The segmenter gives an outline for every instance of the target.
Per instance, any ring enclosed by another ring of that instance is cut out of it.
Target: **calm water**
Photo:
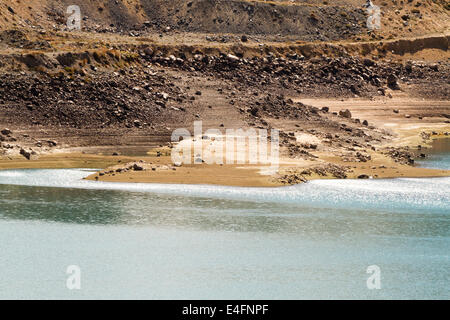
[[[432,145],[433,147],[432,149],[428,149],[421,151],[427,155],[427,158],[419,161],[419,165],[430,168],[439,168],[446,169],[450,170],[450,138],[445,139],[439,139],[434,141]]]
[[[416,179],[315,181],[304,185],[274,189],[243,188],[146,184],[117,184],[82,181],[82,177],[89,175],[88,170],[9,170],[0,172],[0,298],[60,298],[67,299],[100,298],[193,299],[243,299],[358,298],[362,299],[413,298],[450,299],[450,178]],[[82,290],[67,290],[66,285],[66,267],[77,264],[81,269]],[[381,268],[381,290],[368,290],[366,268],[375,264]]]

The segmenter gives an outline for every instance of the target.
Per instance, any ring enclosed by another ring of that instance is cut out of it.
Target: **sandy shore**
[[[0,169],[39,168],[94,168],[102,170],[92,175],[86,179],[112,182],[149,183],[206,184],[237,186],[270,187],[300,183],[309,180],[335,178],[343,174],[348,178],[368,177],[373,178],[417,177],[433,177],[450,176],[450,170],[428,169],[404,164],[387,155],[385,151],[393,147],[407,147],[411,150],[418,146],[429,147],[433,139],[445,138],[450,130],[449,120],[439,115],[449,113],[450,101],[429,101],[409,99],[400,95],[393,98],[379,98],[375,100],[348,99],[344,100],[314,99],[300,99],[301,102],[321,108],[326,106],[330,108],[330,113],[349,108],[354,118],[368,120],[370,125],[390,131],[393,136],[389,143],[383,143],[374,150],[366,148],[359,149],[365,154],[370,155],[370,159],[362,161],[344,156],[345,152],[327,148],[324,141],[315,141],[322,147],[310,153],[317,158],[308,160],[290,158],[285,156],[281,156],[278,173],[274,175],[267,174],[268,166],[254,165],[206,165],[208,164],[174,166],[170,155],[171,149],[166,147],[150,150],[146,156],[134,156],[91,154],[62,150],[27,160],[20,155],[0,158]],[[430,110],[430,117],[420,117],[416,114],[423,114],[424,107]],[[141,166],[143,170],[133,170],[133,163]]]
[[[335,178],[335,176],[326,171],[316,170],[303,174],[306,169],[335,165],[345,169],[346,178],[357,178],[361,176],[376,178],[419,177],[435,177],[450,176],[450,171],[446,170],[428,169],[399,163],[384,153],[385,148],[396,147],[408,147],[413,149],[420,145],[428,148],[433,139],[446,138],[445,133],[450,131],[450,124],[446,123],[447,119],[438,115],[447,113],[450,108],[450,101],[436,101],[412,99],[404,96],[400,93],[395,93],[393,98],[384,97],[373,100],[351,99],[344,100],[316,99],[301,100],[303,103],[319,107],[329,106],[331,112],[337,112],[343,109],[349,109],[352,113],[354,118],[368,120],[371,125],[381,128],[393,133],[394,137],[388,144],[381,145],[376,151],[364,149],[363,151],[370,155],[371,159],[365,162],[344,159],[334,151],[326,149],[312,153],[319,158],[315,160],[293,159],[282,156],[277,176],[263,174],[267,167],[252,165],[193,165],[177,167],[173,167],[169,156],[140,158],[149,165],[149,170],[139,171],[131,170],[119,173],[115,170],[125,167],[120,164],[104,170],[105,175],[93,174],[87,179],[115,182],[151,182],[201,184],[215,184],[235,186],[247,186],[268,187],[299,183],[305,180]],[[420,119],[416,114],[422,114],[424,107],[430,110],[430,116]],[[423,133],[429,133],[430,139],[424,139]],[[162,150],[161,154],[169,154],[167,150]],[[156,151],[149,153],[155,155]]]
[[[340,157],[328,152],[317,152],[318,160],[312,161],[281,158],[278,174],[274,176],[265,174],[269,166],[248,165],[209,165],[205,164],[195,165],[184,165],[180,167],[173,166],[171,157],[166,155],[160,156],[151,155],[140,157],[93,155],[78,153],[59,153],[44,155],[35,160],[28,161],[22,157],[16,157],[0,160],[0,169],[24,169],[29,168],[33,169],[78,168],[90,168],[103,169],[97,173],[91,175],[86,179],[113,182],[187,184],[207,184],[254,187],[274,187],[289,184],[283,177],[290,174],[300,174],[306,169],[331,164],[345,167],[347,178],[357,178],[362,175],[377,178],[418,177],[437,177],[450,176],[450,170],[427,169],[398,163],[388,156],[375,152],[370,152],[372,160],[365,162],[353,162],[343,161]],[[312,172],[301,176],[306,180],[336,178],[329,174],[324,175]],[[146,168],[142,171],[130,170],[125,171],[122,169],[131,166],[135,163]],[[302,181],[293,181],[297,183]]]
[[[91,175],[86,179],[113,182],[187,184],[207,184],[254,187],[273,187],[287,185],[279,178],[285,174],[293,171],[300,172],[304,169],[316,166],[316,162],[301,161],[282,159],[277,177],[263,174],[267,166],[243,165],[187,165],[176,167],[172,165],[171,158],[167,156],[157,157],[153,156],[137,157],[89,155],[78,153],[61,153],[42,156],[38,159],[29,161],[19,157],[6,160],[0,159],[0,169],[46,169],[69,168],[92,168],[101,169],[102,175],[96,173]],[[450,176],[450,170],[429,169],[398,164],[392,158],[372,152],[372,160],[364,163],[356,162],[343,162],[339,157],[324,153],[318,154],[320,162],[327,163],[327,162],[348,167],[347,178],[356,178],[362,174],[377,178],[416,177],[435,177]],[[115,172],[119,169],[134,163],[140,163],[150,167],[143,171],[130,170],[126,172]],[[320,175],[313,173],[305,177],[305,180],[335,178],[330,175]]]

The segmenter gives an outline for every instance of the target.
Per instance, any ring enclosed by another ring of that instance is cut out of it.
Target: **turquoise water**
[[[235,188],[231,187],[147,184],[116,184],[81,180],[89,170],[14,170],[0,171],[0,298],[89,299],[95,298],[194,299],[387,299],[450,299],[450,182],[450,178],[365,180],[325,180],[284,188]],[[81,269],[81,290],[66,289],[66,267],[77,264]],[[381,269],[381,290],[368,290],[366,268],[375,264]]]

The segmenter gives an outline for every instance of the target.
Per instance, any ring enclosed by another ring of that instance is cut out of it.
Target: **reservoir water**
[[[450,169],[450,137],[445,139],[438,139],[433,142],[432,147],[433,148],[422,151],[428,156],[419,162],[421,166],[431,168]]]
[[[283,188],[243,188],[211,186],[106,183],[81,180],[90,174],[89,170],[72,169],[68,170],[0,170],[0,298],[87,299],[317,299],[450,299],[450,178],[365,180],[324,180]],[[81,273],[81,290],[69,290],[66,286],[66,268],[71,265],[79,266]],[[381,289],[367,289],[367,268],[374,265],[379,267]],[[422,165],[450,168],[448,149]]]

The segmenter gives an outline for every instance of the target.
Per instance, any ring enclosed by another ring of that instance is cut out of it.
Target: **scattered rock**
[[[4,129],[0,131],[1,134],[7,136],[11,135],[12,133],[12,131],[10,129],[6,128],[4,128]]]
[[[22,148],[20,150],[20,154],[26,158],[28,160],[32,159],[31,158],[31,153]]]
[[[228,54],[227,57],[230,61],[235,62],[239,61],[240,60],[237,56],[230,54]]]
[[[398,83],[398,79],[394,74],[390,74],[387,78],[387,83],[388,87],[392,89],[393,90],[400,90],[400,87]]]
[[[339,111],[339,115],[342,117],[350,119],[352,118],[352,114],[349,109],[345,109],[347,110],[343,110]]]

